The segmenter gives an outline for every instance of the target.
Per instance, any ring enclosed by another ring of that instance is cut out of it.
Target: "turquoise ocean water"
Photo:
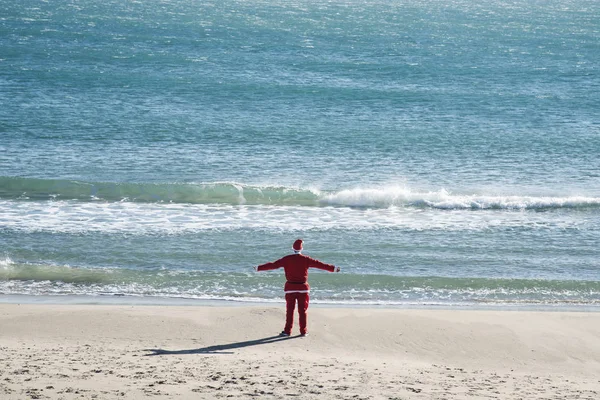
[[[0,294],[9,299],[14,295],[101,298],[166,298],[263,302],[281,302],[283,275],[276,272],[255,274],[251,267],[287,255],[295,238],[304,238],[306,254],[342,267],[343,274],[311,273],[312,302],[329,304],[600,307],[600,3],[595,0],[480,0],[375,0],[371,1],[195,0],[3,0],[0,10]]]

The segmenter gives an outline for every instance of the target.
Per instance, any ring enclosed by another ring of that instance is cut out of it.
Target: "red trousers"
[[[291,334],[293,324],[295,307],[298,302],[298,308],[300,331],[301,334],[307,334],[307,311],[309,304],[309,293],[286,293],[285,297],[286,299],[286,324],[284,330],[287,334]]]

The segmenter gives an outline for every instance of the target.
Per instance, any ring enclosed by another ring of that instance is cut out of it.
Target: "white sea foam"
[[[0,267],[4,269],[6,269],[10,266],[13,265],[13,261],[7,256],[5,256],[4,259],[0,259]]]
[[[454,194],[444,189],[438,191],[416,192],[409,188],[396,186],[378,188],[355,188],[324,195],[320,198],[323,204],[338,206],[383,208],[395,206],[430,207],[440,209],[533,209],[556,208],[600,207],[600,197],[574,196],[567,197],[502,195]]]
[[[28,232],[50,232],[79,233],[94,232],[140,234],[164,233],[171,234],[215,229],[220,230],[245,229],[279,231],[347,229],[354,230],[398,228],[416,230],[478,230],[501,227],[516,227],[579,228],[590,222],[584,218],[563,214],[550,217],[545,213],[524,212],[520,209],[511,212],[487,211],[474,211],[470,208],[445,211],[429,208],[391,206],[384,208],[321,207],[254,205],[192,204],[137,203],[123,202],[114,203],[100,202],[56,201],[30,202],[0,201],[0,229],[22,230]],[[545,203],[541,200],[536,200],[536,204]],[[521,204],[522,198],[514,203]]]
[[[413,288],[399,291],[347,291],[342,296],[337,292],[330,292],[319,290],[319,295],[310,301],[318,304],[339,305],[378,305],[403,306],[410,305],[421,306],[425,305],[436,306],[469,306],[484,305],[488,306],[567,305],[577,305],[596,306],[600,305],[598,298],[594,293],[586,294],[579,291],[501,291],[479,290],[438,290],[427,288]],[[0,281],[0,295],[56,296],[61,297],[70,296],[90,296],[97,301],[103,297],[108,300],[118,298],[133,300],[138,298],[148,302],[163,300],[226,301],[249,303],[282,303],[279,287],[274,293],[253,293],[246,291],[236,291],[229,287],[219,288],[207,291],[194,289],[183,291],[176,288],[159,288],[139,283],[99,285],[83,285],[71,282],[32,281],[12,280],[10,281]]]

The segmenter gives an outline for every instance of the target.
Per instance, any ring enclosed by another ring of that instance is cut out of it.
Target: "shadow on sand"
[[[227,344],[210,346],[196,349],[178,350],[152,349],[143,349],[149,353],[144,356],[171,355],[194,354],[233,354],[233,352],[229,350],[272,343],[293,339],[300,336],[288,337],[279,335],[264,338],[240,342],[236,342]]]

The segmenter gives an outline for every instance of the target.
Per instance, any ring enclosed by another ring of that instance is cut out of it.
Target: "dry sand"
[[[0,304],[0,399],[219,399],[223,398],[302,399],[600,399],[600,313],[502,311],[312,308],[309,312],[309,337],[276,338],[283,325],[283,305],[262,307],[55,305],[34,305]]]

